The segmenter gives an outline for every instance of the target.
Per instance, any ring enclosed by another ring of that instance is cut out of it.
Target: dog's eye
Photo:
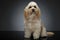
[[[31,7],[30,5],[29,10]]]
[[[33,7],[36,8],[36,6]]]

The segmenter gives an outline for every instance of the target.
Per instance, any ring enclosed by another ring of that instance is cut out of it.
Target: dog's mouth
[[[36,12],[32,12],[31,15],[36,15]]]
[[[31,14],[36,14],[35,10],[33,8],[32,11],[30,14],[33,15]]]
[[[35,12],[35,9],[32,9],[32,14],[36,13]]]
[[[35,12],[34,8],[33,10],[32,8],[32,12]]]

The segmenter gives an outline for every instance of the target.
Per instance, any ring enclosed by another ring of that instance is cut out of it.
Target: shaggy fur
[[[32,2],[34,1],[31,2],[25,7],[24,12],[24,27],[25,25],[24,29],[25,33],[24,37],[26,38],[30,38],[32,33],[33,33],[33,37],[34,39],[38,39],[40,36],[43,37],[47,36],[46,28],[45,28],[43,23],[42,22],[40,16],[41,18],[41,13],[40,9],[36,3],[37,2]]]

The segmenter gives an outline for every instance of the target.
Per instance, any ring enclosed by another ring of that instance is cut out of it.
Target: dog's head
[[[24,10],[24,14],[25,18],[26,18],[32,15],[33,13],[38,19],[40,17],[41,13],[40,14],[40,9],[37,4],[38,3],[31,1],[33,2],[31,2],[26,6]]]

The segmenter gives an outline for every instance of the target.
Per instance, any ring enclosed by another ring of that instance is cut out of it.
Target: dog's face
[[[39,12],[37,4],[33,2],[32,2],[28,4],[28,12],[32,14],[32,13],[36,13],[38,10]]]
[[[30,2],[26,7],[24,11],[25,11],[25,15],[23,16],[28,17],[32,15],[32,14],[36,16],[37,17],[41,16],[40,15],[40,10],[38,6],[35,2]]]

